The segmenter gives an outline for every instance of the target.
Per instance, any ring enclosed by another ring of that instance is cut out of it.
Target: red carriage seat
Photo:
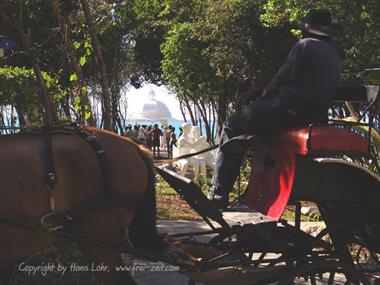
[[[366,155],[368,152],[370,143],[369,139],[344,128],[338,128],[333,126],[323,125],[314,125],[307,128],[290,129],[274,135],[272,147],[279,148],[284,148],[290,151],[291,150],[299,154],[306,155],[312,155],[313,157],[317,157],[341,154],[351,154]]]
[[[275,219],[280,218],[288,202],[291,193],[295,171],[296,155],[307,155],[313,158],[318,157],[327,157],[333,155],[344,154],[367,155],[369,151],[369,147],[370,143],[369,139],[362,136],[347,129],[334,127],[329,125],[315,125],[310,127],[293,129],[287,130],[274,135],[267,149],[266,158],[259,172],[253,167],[251,173],[251,178],[249,182],[247,191],[243,202],[248,206],[258,211]]]

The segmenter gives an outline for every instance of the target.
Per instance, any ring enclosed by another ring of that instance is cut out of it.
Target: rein
[[[123,243],[119,245],[112,244],[108,242],[100,241],[90,238],[73,234],[60,230],[62,229],[49,228],[46,231],[46,232],[58,237],[73,241],[78,242],[85,244],[114,251],[118,253],[127,253],[132,255],[137,258],[141,258],[149,260],[155,262],[162,260],[162,256],[158,256],[151,253],[145,250],[133,247],[127,243]],[[36,225],[15,220],[9,219],[4,219],[0,217],[0,223],[18,227],[26,229],[33,231],[41,231],[41,227]],[[184,265],[180,263],[178,259],[178,265]]]
[[[218,143],[217,145],[212,146],[197,152],[193,153],[187,154],[170,159],[161,160],[154,163],[155,166],[159,166],[165,164],[169,164],[180,160],[189,158],[211,151],[219,147]]]

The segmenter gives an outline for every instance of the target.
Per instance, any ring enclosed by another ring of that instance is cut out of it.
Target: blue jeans
[[[277,94],[277,95],[261,99],[249,105],[226,120],[222,128],[220,145],[224,144],[233,137],[245,134],[251,134],[264,135],[290,128],[308,125],[313,122],[324,122],[327,118],[327,110],[323,111],[317,110],[314,105],[313,109],[310,104],[286,94]],[[219,150],[217,156],[215,172],[211,181],[212,185],[217,186],[216,194],[226,194],[232,190],[235,181],[239,173],[241,164],[247,148],[241,147],[228,152]]]

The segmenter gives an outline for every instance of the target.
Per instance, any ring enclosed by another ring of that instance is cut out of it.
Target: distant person
[[[139,129],[137,139],[139,142],[140,143],[144,145],[145,147],[146,145],[146,140],[148,135],[147,134],[147,127],[146,125],[142,125]]]
[[[139,129],[139,125],[134,125],[133,130],[133,134],[136,139],[138,137]]]
[[[160,157],[160,140],[163,134],[161,130],[158,126],[158,124],[154,124],[153,127],[148,133],[151,137],[152,138],[153,156],[156,157],[156,151],[157,153],[157,157]]]
[[[168,151],[168,158],[173,158],[173,146],[177,146],[177,140],[175,132],[174,133],[175,128],[172,128],[172,131],[170,133],[170,137]]]
[[[170,142],[170,140],[171,134],[173,130],[171,129],[174,128],[170,125],[169,125],[167,130],[166,137],[166,148],[169,152]],[[168,156],[169,158],[169,154],[168,152]]]
[[[129,124],[125,127],[124,131],[123,136],[131,138],[132,136],[133,138],[133,133],[132,126],[133,125]]]
[[[167,149],[167,139],[168,127],[166,125],[162,125],[162,136],[161,143],[160,147],[163,149]]]
[[[146,146],[151,152],[153,143],[152,135],[151,130],[152,132],[152,125],[151,125],[147,127],[146,145]]]

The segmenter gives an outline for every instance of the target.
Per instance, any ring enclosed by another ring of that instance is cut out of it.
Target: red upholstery
[[[311,149],[308,150],[309,128],[303,128],[287,130],[273,136],[271,145],[268,148],[267,155],[276,163],[272,164],[264,164],[264,168],[262,172],[258,172],[253,169],[252,170],[247,192],[244,199],[244,203],[248,206],[258,211],[275,219],[280,218],[287,204],[291,193],[295,171],[296,154],[306,155],[311,153],[314,157],[326,153],[359,153],[364,154],[368,152],[368,148],[369,140],[348,130],[329,126],[313,126],[311,134]]]
[[[369,146],[369,140],[346,129],[333,127],[334,126],[313,126],[311,130],[311,146],[308,150],[309,128],[293,129],[281,132],[273,137],[273,147],[285,147],[299,154],[307,155],[305,154],[315,153],[323,155],[324,152],[331,153],[335,152],[338,153],[358,153],[363,154],[368,152]]]

